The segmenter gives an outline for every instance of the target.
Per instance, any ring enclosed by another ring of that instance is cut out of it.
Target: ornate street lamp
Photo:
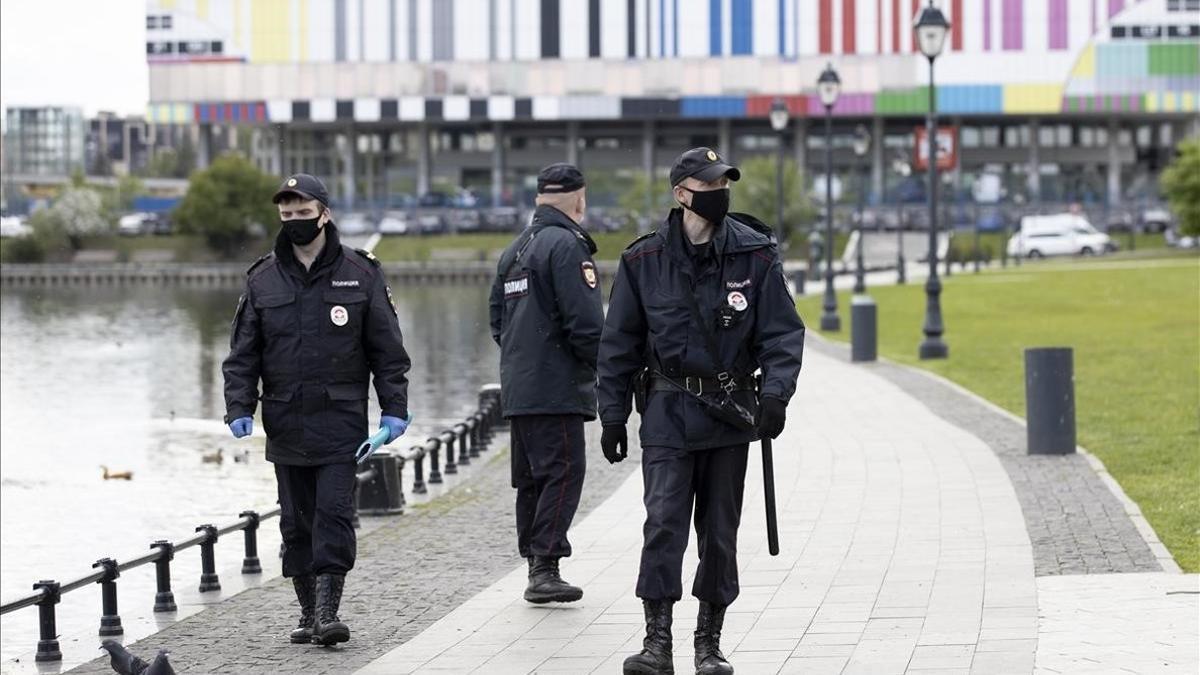
[[[857,126],[853,142],[854,152],[858,159],[859,169],[859,185],[857,205],[858,233],[857,242],[855,284],[853,290],[855,294],[866,293],[863,251],[864,246],[863,237],[864,202],[866,187],[866,172],[863,165],[863,161],[870,147],[871,137],[869,132],[863,124]]]
[[[832,255],[834,244],[832,221],[833,217],[832,178],[832,109],[839,97],[841,84],[839,76],[830,63],[821,74],[817,83],[818,95],[825,109],[825,184],[826,234],[825,289],[823,299],[823,311],[820,322],[821,331],[840,331],[840,319],[837,312],[837,301],[833,286],[833,276]]]
[[[784,182],[783,178],[784,168],[784,133],[789,121],[789,112],[786,104],[781,98],[776,98],[772,103],[769,114],[770,125],[777,135],[778,143],[776,162],[776,226],[778,235],[781,239],[785,233],[784,220],[784,197],[783,190]]]
[[[923,330],[925,337],[919,347],[919,359],[947,358],[948,347],[942,338],[944,330],[939,297],[942,289],[937,274],[937,195],[938,187],[937,164],[937,131],[934,62],[943,49],[950,25],[943,14],[931,1],[916,17],[914,26],[920,51],[928,59],[930,72],[929,93],[929,109],[926,128],[928,144],[928,198],[930,225],[928,260],[929,264],[929,274],[925,287],[927,299]]]

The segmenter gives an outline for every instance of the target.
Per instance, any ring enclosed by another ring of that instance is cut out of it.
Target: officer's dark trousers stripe
[[[511,417],[512,486],[517,489],[516,516],[519,552],[524,557],[534,556],[565,557],[572,553],[567,534],[578,506],[586,471],[586,457],[582,415],[524,415]]]
[[[646,445],[643,449],[644,502],[647,514],[644,529],[644,542],[637,588],[637,597],[653,600],[682,598],[682,563],[689,536],[689,518],[695,505],[695,524],[698,540],[699,563],[692,592],[698,599],[721,605],[731,604],[739,594],[736,552],[737,532],[740,522],[749,444],[731,446],[697,451]]]

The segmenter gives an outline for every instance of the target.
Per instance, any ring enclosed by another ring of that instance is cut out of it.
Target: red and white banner
[[[954,126],[939,126],[936,134],[937,158],[937,166],[939,170],[949,170],[954,168],[958,161],[958,128]],[[918,126],[915,130],[915,154],[914,169],[920,171],[924,171],[928,169],[929,144],[925,126]]]

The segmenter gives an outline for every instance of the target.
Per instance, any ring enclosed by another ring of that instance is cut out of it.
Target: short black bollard
[[[470,445],[470,453],[473,458],[478,456],[483,449],[479,441],[479,429],[481,421],[481,416],[478,412],[469,419],[470,431],[469,430]]]
[[[795,290],[794,295],[799,296],[805,295],[807,278],[807,270],[801,269],[795,272],[793,277]]]
[[[862,362],[875,361],[877,357],[877,307],[875,301],[867,296],[860,295],[853,297],[851,304],[851,361],[856,362]]]
[[[443,480],[439,465],[440,440],[436,438],[431,438],[427,440],[432,442],[433,446],[429,453],[430,461],[430,468],[428,480],[428,484],[441,484]]]
[[[1032,348],[1025,350],[1025,376],[1027,435],[1028,454],[1069,454],[1075,452],[1076,446],[1075,410],[1073,380],[1073,350],[1069,348]]]
[[[427,494],[427,489],[424,477],[424,454],[416,456],[414,463],[414,478],[412,490],[413,494]]]
[[[175,612],[177,608],[171,587],[171,580],[170,563],[174,555],[174,544],[166,540],[158,540],[151,544],[151,548],[159,548],[162,552],[155,562],[156,570],[156,580],[157,590],[153,612]]]
[[[398,458],[389,452],[385,451],[372,455],[368,462],[368,474],[370,478],[361,484],[356,500],[357,512],[372,515],[403,513],[403,493],[400,480],[400,473],[397,468]]]
[[[62,655],[57,637],[55,606],[61,599],[61,586],[58,582],[51,580],[41,580],[33,585],[33,590],[43,590],[43,596],[37,603],[39,610],[39,639],[35,656],[35,662],[49,662],[62,660]]]
[[[261,564],[257,551],[257,530],[261,521],[259,514],[254,511],[244,511],[239,514],[239,518],[248,518],[249,522],[244,530],[244,558],[241,570],[241,574],[258,574],[262,572]]]
[[[458,451],[458,462],[460,466],[469,466],[471,462],[466,440],[465,428],[460,424],[452,428],[448,433],[448,439],[451,444],[456,444]]]
[[[200,579],[199,592],[217,591],[221,588],[215,566],[214,546],[217,540],[217,528],[209,523],[197,527],[195,532],[204,532],[206,536],[200,545],[201,551],[202,574]]]
[[[455,449],[455,437],[451,434],[446,434],[441,440],[442,444],[445,449],[445,463],[443,472],[448,475],[454,475],[458,473],[457,466],[462,462],[460,457],[456,464]]]
[[[118,611],[117,590],[115,581],[119,576],[118,564],[112,558],[104,558],[95,562],[92,567],[102,567],[105,575],[99,582],[101,586],[102,598],[102,614],[98,633],[100,637],[108,637],[122,635],[124,631]]]

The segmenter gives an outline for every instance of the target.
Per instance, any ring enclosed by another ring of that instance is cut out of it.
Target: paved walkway
[[[806,384],[791,405],[789,430],[774,444],[782,553],[776,558],[766,553],[760,467],[754,446],[739,544],[743,594],[729,611],[723,643],[738,673],[947,673],[1112,672],[1196,672],[1197,597],[1195,575],[1144,574],[1035,577],[1034,554],[1019,498],[999,457],[984,441],[943,418],[872,369],[856,367],[816,350],[810,350],[803,375]],[[567,607],[535,607],[520,601],[526,571],[519,567],[359,673],[466,672],[619,672],[622,659],[639,648],[642,631],[640,603],[633,595],[641,538],[640,474],[633,474],[614,494],[571,531],[576,555],[563,565],[566,577],[585,587],[584,601]],[[689,672],[695,600],[687,598],[676,606],[676,669]],[[694,548],[685,563],[685,577],[691,577]]]

